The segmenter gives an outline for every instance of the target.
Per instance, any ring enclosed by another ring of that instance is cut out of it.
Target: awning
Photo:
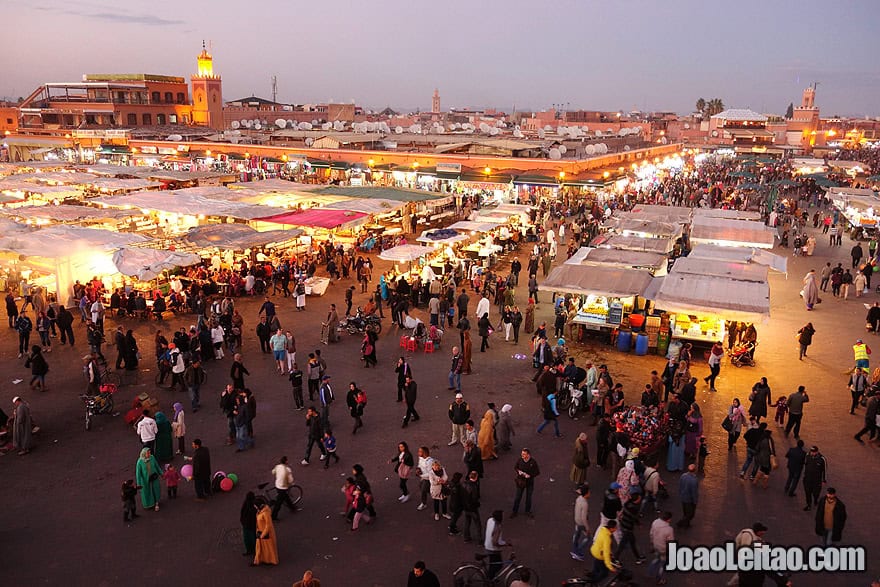
[[[314,160],[310,159],[306,162],[313,168],[330,168],[331,164],[330,162],[316,159]]]
[[[625,268],[646,268],[656,270],[665,269],[667,262],[667,256],[659,253],[651,252],[601,248],[581,247],[569,259],[564,262],[565,265],[594,265],[613,266]]]
[[[326,209],[345,210],[381,215],[393,213],[405,207],[407,203],[394,200],[378,199],[354,199],[345,198],[345,200],[326,204],[322,207]]]
[[[112,259],[120,273],[144,281],[153,279],[164,271],[180,267],[187,267],[198,263],[202,260],[197,254],[191,253],[136,247],[123,247],[114,253]]]
[[[695,244],[718,244],[732,246],[744,246],[771,249],[775,241],[775,232],[760,222],[706,217],[696,217],[692,223],[690,241]]]
[[[498,227],[503,222],[478,222],[465,220],[463,221],[459,221],[446,228],[458,231],[481,232],[488,232]]]
[[[606,223],[622,235],[642,236],[665,237],[677,238],[681,236],[682,232],[682,224],[675,222],[666,222],[648,217],[640,218],[629,214],[627,217],[613,217]]]
[[[590,244],[591,246],[634,251],[644,251],[657,253],[665,255],[673,250],[674,242],[672,238],[645,238],[633,236],[615,235],[602,235],[593,240]]]
[[[557,179],[553,177],[538,175],[518,175],[513,180],[514,185],[528,185],[552,187],[558,187],[559,183]]]
[[[345,227],[356,226],[363,223],[368,215],[360,212],[345,211],[319,208],[295,212],[291,212],[253,219],[257,221],[314,228],[332,229]]]
[[[636,295],[642,296],[654,279],[649,271],[607,266],[591,265],[562,265],[552,270],[546,280],[539,285],[539,290],[575,294],[575,295],[590,294],[614,297],[628,297]]]
[[[724,262],[749,262],[766,266],[780,273],[787,273],[787,257],[774,254],[766,250],[742,247],[733,247],[705,244],[698,244],[691,249],[688,258],[713,260]]]
[[[433,249],[420,245],[408,245],[401,245],[382,251],[379,255],[380,259],[397,262],[407,262],[416,260],[425,255],[433,252]]]
[[[121,233],[114,231],[81,227],[72,225],[57,225],[29,232],[0,237],[0,250],[9,251],[21,255],[48,258],[64,258],[80,253],[91,253],[99,251],[111,251],[129,244],[148,241],[146,237],[132,233]]]
[[[764,265],[714,260],[700,259],[688,257],[681,257],[676,260],[670,274],[682,274],[728,278],[733,280],[766,283],[769,269]]]
[[[701,217],[719,218],[743,220],[758,221],[762,219],[760,212],[750,211],[744,211],[731,209],[709,208],[696,208],[694,211],[694,218]]]
[[[481,172],[471,171],[460,173],[460,180],[464,182],[477,183],[509,184],[513,179],[511,175],[501,174],[497,175],[487,174]]]
[[[241,250],[278,243],[283,243],[300,236],[304,232],[299,229],[277,230],[260,232],[247,225],[241,224],[217,224],[197,227],[191,229],[184,238],[190,243],[200,248],[215,248],[235,250]]]
[[[770,317],[769,287],[767,283],[740,281],[718,277],[700,276],[685,274],[671,274],[661,278],[662,282],[653,298],[656,308],[675,313],[712,315],[727,320],[754,322],[762,321]]]

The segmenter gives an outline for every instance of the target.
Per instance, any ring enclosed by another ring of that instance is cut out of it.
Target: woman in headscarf
[[[472,342],[470,336],[470,330],[466,330],[462,332],[463,339],[462,352],[462,374],[471,374],[472,347]]]
[[[240,522],[242,529],[242,534],[245,550],[242,556],[251,556],[255,555],[256,543],[257,515],[257,504],[254,492],[248,492],[241,508],[240,517]]]
[[[143,448],[136,465],[136,484],[141,487],[140,494],[143,508],[159,511],[159,501],[161,493],[160,481],[161,471],[159,463],[151,453],[150,448]]]
[[[185,419],[185,415],[183,410],[183,406],[179,401],[173,404],[174,413],[171,425],[173,437],[177,439],[178,447],[176,454],[180,455],[185,454],[185,436],[186,432]]]
[[[575,440],[574,452],[572,460],[572,465],[570,473],[570,480],[579,486],[586,481],[587,468],[590,466],[587,437],[586,433],[581,432]]]
[[[684,444],[685,444],[680,426],[674,426],[668,437],[667,466],[667,471],[672,472],[679,471],[684,469],[685,454],[684,451]]]
[[[375,345],[378,337],[374,332],[368,330],[365,332],[361,350],[362,352],[362,359],[364,363],[364,367],[367,368],[371,366],[375,367],[377,364],[376,349]]]
[[[133,334],[133,330],[129,329],[125,336],[125,341],[124,354],[123,358],[125,363],[125,369],[129,371],[137,370],[139,359],[139,351],[137,343]]]
[[[504,404],[501,409],[498,422],[496,426],[496,430],[498,443],[498,447],[506,451],[511,450],[511,438],[515,433],[510,413],[512,409],[512,404]]]
[[[271,510],[267,504],[261,503],[257,511],[256,518],[256,541],[255,556],[251,566],[256,566],[262,564],[267,564],[278,565],[277,543],[273,521],[272,522]]]
[[[483,460],[497,459],[497,455],[495,451],[495,411],[489,408],[485,413],[481,421],[480,428],[478,435],[478,442]]]
[[[171,424],[163,412],[157,412],[155,418],[158,430],[156,437],[156,444],[155,457],[158,461],[163,462],[170,461],[173,457],[173,447],[172,428]]]
[[[698,448],[698,441],[703,432],[703,420],[700,408],[698,403],[694,402],[691,407],[686,419],[685,451],[686,455],[696,457]]]
[[[812,310],[814,305],[818,302],[819,295],[818,294],[818,286],[815,279],[816,275],[815,270],[810,270],[803,279],[803,289],[802,291],[805,304],[808,311]]]
[[[619,470],[616,481],[621,487],[618,493],[622,503],[625,505],[630,498],[630,488],[634,486],[639,486],[639,479],[638,475],[635,471],[635,462],[631,459],[626,461],[623,467]]]

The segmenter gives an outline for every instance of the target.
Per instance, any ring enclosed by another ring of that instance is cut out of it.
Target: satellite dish
[[[585,126],[581,128],[581,131],[584,132],[584,133],[589,131],[589,127]]]
[[[569,131],[568,127],[564,126],[561,126],[557,127],[557,134],[562,135],[567,134]]]
[[[623,150],[626,151],[630,151],[631,149],[632,148],[628,145],[624,145]]]
[[[505,122],[501,120],[497,120],[495,124],[496,127],[501,128],[505,128],[506,126]]]
[[[606,153],[608,152],[608,148],[607,144],[603,143],[600,143],[599,148],[602,154]]]
[[[690,124],[685,122],[684,127],[685,130],[690,129]]]
[[[327,122],[321,125],[322,130],[323,130],[327,131],[332,129],[333,128],[333,124],[329,122]]]
[[[287,123],[288,122],[284,119],[277,119],[275,122],[276,127],[283,129],[286,127]]]
[[[588,145],[584,147],[584,153],[589,156],[595,155],[596,149],[594,145]]]
[[[711,134],[712,137],[716,137],[718,136],[718,132],[717,130],[713,130]]]
[[[665,137],[661,137],[661,144],[666,145],[668,141],[668,139],[664,136]]]
[[[397,134],[402,134],[403,132],[403,127],[401,126],[396,126],[394,132]]]
[[[335,121],[332,125],[333,129],[338,131],[343,129],[344,127],[343,123],[339,121]]]
[[[489,126],[485,123],[480,123],[479,128],[482,133],[487,134],[489,131]]]
[[[492,127],[494,128],[491,128],[489,133],[491,136],[495,136],[499,134],[500,133],[500,129],[496,127]]]
[[[538,136],[540,139],[544,139],[546,135],[545,130],[543,129],[539,129],[538,132]]]
[[[239,129],[241,125],[239,121],[232,121],[230,124],[231,128],[234,129]]]
[[[614,134],[614,130],[612,128],[608,128],[605,132],[609,135],[613,135]]]
[[[642,128],[643,127],[637,126],[633,129],[635,132],[635,134],[639,134],[642,132]]]
[[[264,127],[268,127],[268,121],[264,119],[265,120],[260,121],[260,124]]]
[[[561,145],[557,147],[560,153],[563,155],[567,152],[567,148],[565,145]]]
[[[626,136],[629,132],[630,131],[626,128],[620,128],[618,132],[618,135],[621,136]]]
[[[288,119],[287,122],[287,126],[292,127],[290,128],[295,128],[296,124],[292,119]]]
[[[260,122],[258,120],[254,125],[254,130],[261,130],[262,126]]]
[[[594,131],[595,136],[602,136],[602,131],[598,129]]]
[[[252,120],[245,120],[241,122],[244,126],[246,128],[250,129],[253,125],[253,124]]]
[[[176,134],[172,134],[167,137],[168,142],[169,141],[182,141],[183,139],[182,135]]]
[[[318,124],[318,120],[317,119],[313,119],[311,122],[312,125],[316,125]]]
[[[241,135],[241,131],[239,130],[235,130],[231,133],[234,135],[239,136]]]
[[[314,139],[310,137],[305,139],[305,145],[308,147],[312,146],[314,142]]]
[[[558,148],[551,148],[549,152],[549,158],[553,160],[557,160],[561,159],[561,154]]]
[[[551,132],[553,131],[553,127],[550,125],[546,125],[544,128],[545,132]]]
[[[523,136],[523,135],[521,131],[522,130],[516,129],[513,132],[513,136],[517,138],[522,138]]]

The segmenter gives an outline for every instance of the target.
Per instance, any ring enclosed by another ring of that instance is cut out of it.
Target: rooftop
[[[748,121],[764,122],[768,121],[768,117],[749,109],[727,109],[711,117],[725,120]]]

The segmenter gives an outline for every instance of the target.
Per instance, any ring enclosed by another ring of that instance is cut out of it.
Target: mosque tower
[[[191,77],[193,106],[192,119],[194,124],[219,129],[223,128],[223,113],[222,80],[220,76],[214,74],[212,56],[207,50],[203,40],[203,50],[198,56],[197,61],[198,65],[197,74]]]

